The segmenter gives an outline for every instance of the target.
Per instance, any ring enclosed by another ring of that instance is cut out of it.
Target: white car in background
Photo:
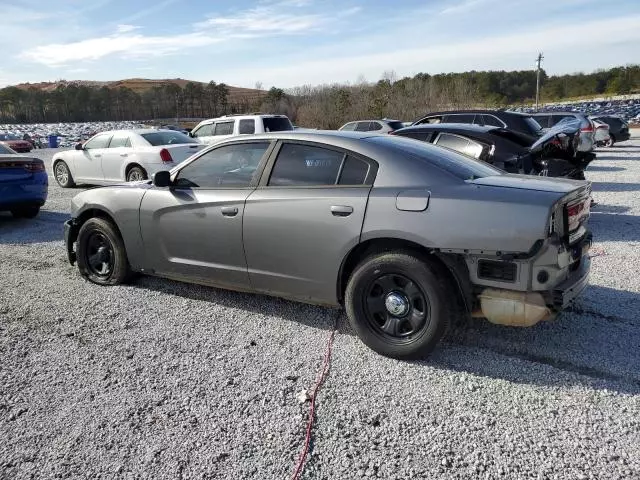
[[[610,128],[608,124],[600,120],[594,119],[592,118],[590,119],[594,124],[595,131],[594,136],[594,140],[597,146],[602,146],[607,145],[610,141]]]
[[[252,114],[248,115],[227,115],[217,118],[203,120],[188,134],[203,144],[213,144],[228,138],[239,135],[259,134],[280,131],[290,131],[295,129],[287,115],[257,114]]]
[[[54,155],[51,165],[54,177],[60,186],[64,188],[80,184],[98,185],[145,180],[158,171],[169,170],[207,146],[178,131],[149,129],[136,129],[134,130],[117,130],[98,133],[82,144],[77,144],[74,150],[63,151]]]

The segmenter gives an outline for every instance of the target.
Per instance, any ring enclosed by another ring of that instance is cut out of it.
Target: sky
[[[0,64],[0,87],[16,83],[67,80],[116,80],[126,78],[181,78],[253,88],[258,84],[263,88],[378,81],[387,71],[399,78],[423,72],[431,74],[472,70],[533,70],[538,51],[544,54],[543,67],[548,74],[588,72],[601,68],[640,63],[640,0],[210,0],[0,0],[0,44],[4,50]]]

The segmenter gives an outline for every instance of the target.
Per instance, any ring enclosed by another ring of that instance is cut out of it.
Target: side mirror
[[[158,171],[153,176],[153,185],[162,188],[169,187],[171,183],[170,176],[170,171]]]
[[[194,135],[192,131],[188,131],[187,134],[189,137],[194,138]]]
[[[75,146],[75,150],[83,150],[84,148],[82,143],[77,143]]]

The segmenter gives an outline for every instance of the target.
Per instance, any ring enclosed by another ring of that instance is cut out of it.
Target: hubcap
[[[430,322],[429,302],[426,296],[416,283],[404,275],[394,274],[383,274],[374,279],[365,291],[364,306],[366,317],[373,329],[381,336],[392,342],[406,342],[426,328]]]
[[[138,181],[143,180],[143,177],[141,173],[137,170],[133,170],[129,175],[129,181]]]
[[[59,182],[63,184],[66,184],[68,180],[68,173],[64,165],[60,164],[56,166],[56,176]]]
[[[113,270],[114,264],[114,259],[113,248],[110,242],[106,236],[99,232],[92,232],[87,240],[86,257],[86,262],[89,270],[94,274],[101,277],[108,277]]]
[[[398,317],[402,317],[408,313],[409,307],[409,301],[401,294],[396,292],[392,292],[387,295],[385,301],[385,306],[388,312],[392,315]]]

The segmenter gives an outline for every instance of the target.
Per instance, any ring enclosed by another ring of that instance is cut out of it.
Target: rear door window
[[[443,117],[441,116],[431,116],[419,122],[419,124],[439,124],[443,122]]]
[[[268,185],[273,186],[320,186],[335,185],[344,157],[343,153],[325,148],[301,144],[285,143],[280,149],[273,168]]]
[[[496,117],[492,115],[483,114],[482,117],[484,124],[484,125],[491,126],[504,127],[504,124]]]
[[[130,139],[128,134],[114,134],[114,135],[111,140],[108,148],[131,147],[131,144]]]
[[[343,185],[364,185],[369,171],[370,165],[366,162],[352,156],[347,156],[342,167],[338,184]]]
[[[253,119],[243,119],[239,121],[239,134],[254,134],[255,132],[255,120]]]
[[[370,123],[371,122],[358,122],[356,126],[356,131],[364,132],[369,131]]]
[[[235,121],[227,121],[223,122],[217,122],[215,125],[213,134],[214,136],[227,135],[232,135]]]
[[[398,136],[402,136],[422,141],[428,141],[430,138],[431,134],[430,132],[414,131],[408,131],[406,132],[402,132],[395,134]]]
[[[434,142],[436,145],[460,152],[464,152],[469,142],[469,140],[464,137],[458,135],[447,133],[440,133]]]
[[[369,131],[375,131],[382,130],[383,126],[378,122],[370,122],[369,129]]]
[[[443,123],[459,123],[472,124],[475,118],[475,114],[451,114],[444,117]]]

